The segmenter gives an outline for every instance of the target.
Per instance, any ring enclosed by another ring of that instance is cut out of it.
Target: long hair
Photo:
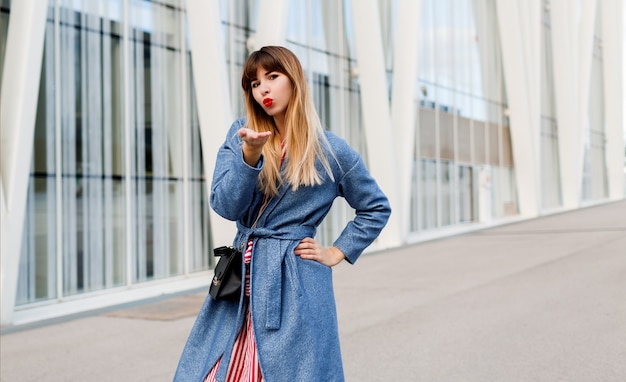
[[[250,55],[244,65],[242,73],[242,85],[247,113],[247,127],[258,132],[269,131],[273,133],[263,148],[264,165],[259,178],[259,187],[267,195],[276,196],[279,186],[287,181],[295,192],[299,186],[311,186],[320,184],[324,181],[315,166],[316,159],[319,159],[328,176],[333,179],[328,159],[323,149],[329,146],[325,134],[308,89],[306,78],[298,58],[289,49],[279,46],[265,46]],[[285,169],[282,175],[280,170],[282,153],[282,148],[276,125],[272,116],[268,115],[253,97],[251,84],[256,78],[258,68],[282,73],[289,78],[292,86],[292,94],[286,112],[285,120],[286,134],[284,138],[286,146]]]

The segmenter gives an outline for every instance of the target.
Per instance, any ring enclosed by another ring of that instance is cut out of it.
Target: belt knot
[[[263,240],[262,250],[270,255],[264,256],[259,260],[268,262],[267,266],[268,272],[267,279],[269,283],[267,291],[268,295],[266,305],[266,329],[279,329],[280,325],[282,310],[282,265],[285,260],[288,246],[284,246],[284,241],[299,241],[306,237],[314,237],[315,233],[315,228],[310,226],[300,226],[286,227],[276,230],[261,227],[249,228],[237,221],[238,234],[237,241],[243,248],[249,239],[255,240],[255,248],[259,242],[258,238]]]

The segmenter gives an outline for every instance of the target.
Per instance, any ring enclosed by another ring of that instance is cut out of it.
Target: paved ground
[[[406,381],[433,382],[557,382],[626,382],[626,200],[383,252],[364,255],[355,266],[339,265],[334,274],[346,378],[348,382]],[[39,381],[151,381],[170,381],[186,338],[204,294],[197,293],[25,330],[5,331],[1,337],[0,380],[4,382]]]

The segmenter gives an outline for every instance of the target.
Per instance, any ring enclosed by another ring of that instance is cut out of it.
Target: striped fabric
[[[246,297],[250,297],[250,272],[249,265],[251,261],[253,240],[249,240],[247,248],[244,255],[244,263],[246,264],[245,283],[245,290],[244,292]]]
[[[253,329],[249,304],[242,327],[235,341],[231,356],[226,382],[262,382],[263,378],[261,372]],[[245,287],[244,293],[248,298],[250,295],[250,276],[249,265],[251,261],[252,249],[252,240],[250,240],[244,255],[244,263],[246,264]],[[221,362],[221,357],[206,377],[204,382],[218,382],[215,378]]]

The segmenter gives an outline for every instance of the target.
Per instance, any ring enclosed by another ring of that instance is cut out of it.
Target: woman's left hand
[[[338,264],[345,259],[345,255],[336,247],[323,247],[313,238],[309,237],[302,239],[295,249],[294,253],[304,259],[317,261],[327,266],[332,267]]]

